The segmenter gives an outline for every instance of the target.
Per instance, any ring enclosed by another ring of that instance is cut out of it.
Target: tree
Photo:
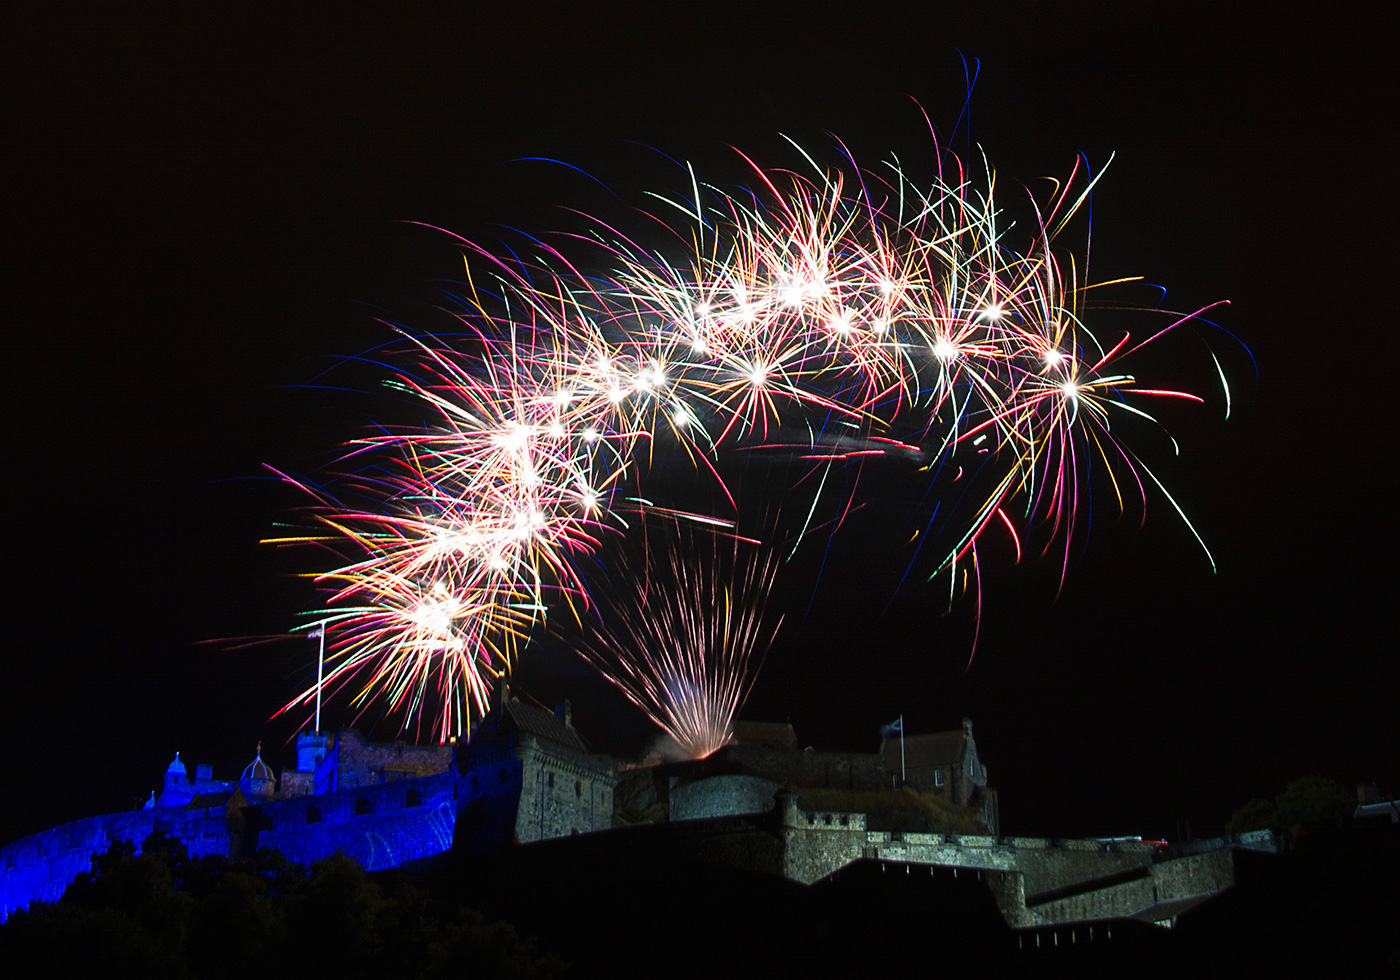
[[[554,977],[565,970],[564,961],[520,936],[510,923],[487,921],[480,913],[453,903],[435,903],[410,880],[371,879],[354,860],[337,854],[305,868],[266,848],[244,862],[213,855],[191,860],[180,841],[153,833],[138,850],[130,841],[118,841],[92,859],[92,870],[78,875],[58,903],[34,905],[0,925],[0,965],[36,965],[34,973],[49,980],[98,974],[219,979],[268,974],[332,976],[347,979],[392,976]]]
[[[1355,803],[1339,783],[1321,776],[1306,776],[1291,781],[1273,801],[1255,799],[1236,810],[1227,823],[1226,832],[1232,834],[1244,833],[1255,830],[1270,829],[1278,833],[1296,833],[1312,825],[1325,824],[1336,825],[1354,812]]]
[[[1275,801],[1277,809],[1274,819],[1275,826],[1287,832],[1313,824],[1335,825],[1353,814],[1356,805],[1354,800],[1339,783],[1326,778],[1317,776],[1306,776],[1290,782]]]
[[[1254,799],[1235,811],[1225,826],[1226,833],[1233,835],[1272,828],[1277,807],[1273,801]]]

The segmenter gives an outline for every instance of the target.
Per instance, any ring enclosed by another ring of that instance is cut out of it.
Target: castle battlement
[[[758,727],[761,744],[731,746],[700,761],[620,768],[613,757],[592,752],[573,725],[567,701],[557,711],[503,696],[468,743],[431,746],[369,742],[352,730],[298,736],[295,767],[277,776],[258,754],[237,783],[221,782],[202,764],[192,780],[178,757],[166,770],[163,793],[140,810],[73,821],[0,848],[0,919],[34,901],[52,901],[115,840],[139,844],[154,832],[179,838],[193,856],[247,857],[266,846],[304,865],[337,853],[349,856],[371,871],[397,867],[457,848],[471,851],[650,824],[702,859],[813,884],[860,860],[900,864],[909,872],[940,867],[975,874],[990,887],[1009,925],[1025,928],[1128,917],[1164,924],[1233,883],[1233,846],[1270,849],[1272,841],[1227,842],[1180,856],[1162,854],[1162,843],[1128,838],[1074,840],[998,835],[995,825],[995,793],[985,786],[985,769],[975,757],[969,722],[958,732],[915,737],[925,793],[909,778],[891,787],[888,742],[880,753],[828,753],[797,749],[790,726]],[[959,830],[928,828],[930,819]],[[971,775],[959,785],[952,777],[954,771]],[[962,832],[985,824],[990,833]]]

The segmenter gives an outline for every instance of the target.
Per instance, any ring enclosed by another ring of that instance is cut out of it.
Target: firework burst
[[[655,723],[688,758],[705,758],[732,739],[733,722],[753,682],[755,659],[761,657],[781,623],[781,617],[768,628],[764,623],[764,608],[777,566],[771,552],[732,537],[729,551],[717,537],[707,547],[690,534],[676,536],[659,552],[648,549],[640,569],[621,561],[615,574],[632,586],[609,594],[605,620],[595,625],[577,651]]]
[[[821,475],[811,492],[818,499],[834,466],[860,467],[878,455],[917,461],[932,480],[975,459],[977,477],[957,489],[962,504],[936,511],[947,550],[934,558],[939,570],[977,568],[979,540],[992,528],[1019,540],[1038,527],[1048,550],[1058,541],[1066,564],[1092,472],[1107,471],[1120,505],[1162,484],[1115,435],[1115,418],[1150,417],[1134,399],[1197,396],[1141,386],[1119,364],[1134,348],[1126,336],[1107,344],[1093,333],[1083,266],[1056,242],[1095,184],[1075,171],[1044,203],[1032,200],[1029,242],[1012,249],[990,169],[982,186],[951,156],[930,188],[919,187],[895,163],[875,171],[823,169],[804,153],[810,175],[751,167],[756,192],[730,193],[693,181],[690,195],[665,202],[684,218],[669,252],[646,250],[601,221],[589,242],[602,249],[602,268],[584,275],[572,259],[534,239],[535,258],[503,262],[470,244],[462,312],[451,340],[412,338],[390,387],[422,406],[430,421],[411,429],[383,430],[349,445],[337,494],[312,486],[315,531],[276,540],[319,543],[338,556],[338,567],[320,576],[334,633],[332,682],[353,687],[358,704],[381,696],[407,719],[430,717],[439,736],[461,732],[551,608],[585,621],[593,601],[578,564],[635,517],[679,516],[671,501],[647,499],[639,484],[655,452],[676,450],[719,490],[712,513],[687,515],[702,524],[728,526],[761,501],[742,498],[720,478],[726,452],[781,445]],[[752,607],[773,578],[772,560],[725,556],[735,580],[675,551],[639,570],[638,619],[589,658],[688,751],[701,755],[722,743],[745,687],[747,656],[759,638]],[[859,489],[853,477],[837,513],[849,513]],[[1149,341],[1202,313],[1196,310],[1149,337]]]

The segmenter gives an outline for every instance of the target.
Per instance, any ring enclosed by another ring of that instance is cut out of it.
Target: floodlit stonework
[[[162,791],[138,811],[85,818],[0,848],[0,919],[35,901],[57,901],[70,881],[115,840],[142,841],[155,831],[179,838],[193,856],[246,857],[266,847],[304,864],[341,852],[372,871],[398,867],[456,849],[474,851],[659,823],[695,859],[815,884],[856,861],[870,860],[917,869],[948,868],[983,879],[1012,928],[1027,928],[1128,918],[1164,925],[1234,883],[1233,848],[1273,849],[1268,832],[1196,847],[1179,857],[1164,853],[1160,844],[1135,840],[1056,840],[998,835],[996,804],[967,721],[961,730],[907,738],[902,755],[892,739],[874,754],[800,750],[790,726],[739,724],[736,743],[701,761],[620,767],[612,757],[593,752],[574,727],[568,701],[553,711],[505,694],[467,743],[430,746],[369,742],[352,730],[298,736],[295,768],[275,774],[258,753],[237,781],[221,782],[202,764],[192,779],[178,755],[167,769]]]

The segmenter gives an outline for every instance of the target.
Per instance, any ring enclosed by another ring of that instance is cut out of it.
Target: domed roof
[[[186,775],[187,771],[185,765],[181,762],[178,750],[173,761],[166,770],[167,774],[175,774]]]
[[[261,748],[259,742],[256,759],[243,771],[241,782],[245,783],[251,780],[275,781],[274,772],[261,760]]]

